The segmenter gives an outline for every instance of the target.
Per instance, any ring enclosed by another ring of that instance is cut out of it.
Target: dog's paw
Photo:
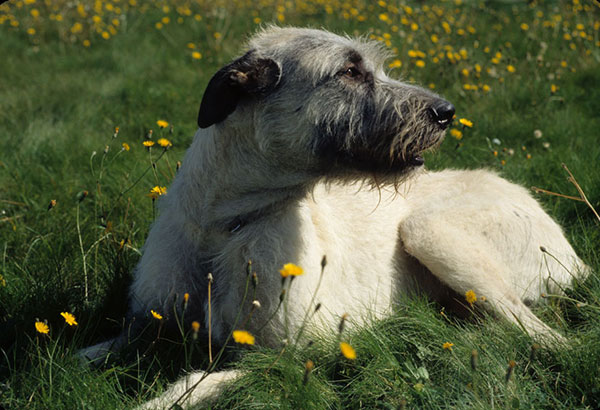
[[[200,403],[204,404],[208,404],[216,400],[228,383],[241,376],[244,372],[237,370],[225,370],[216,373],[196,372],[183,377],[169,387],[166,391],[156,398],[139,406],[136,410],[154,410],[170,408],[175,404],[187,409]]]

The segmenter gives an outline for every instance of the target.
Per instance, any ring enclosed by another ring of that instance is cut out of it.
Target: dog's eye
[[[356,78],[362,75],[362,73],[356,67],[352,66],[350,66],[343,71],[342,74],[345,77],[352,78]]]

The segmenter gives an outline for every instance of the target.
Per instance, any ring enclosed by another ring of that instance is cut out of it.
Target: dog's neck
[[[185,157],[178,175],[172,185],[171,190],[197,190],[197,195],[172,195],[179,198],[194,198],[187,203],[174,204],[192,221],[201,229],[231,231],[264,216],[292,206],[308,194],[314,183],[305,174],[288,172],[274,173],[267,160],[260,151],[259,147],[247,141],[240,143],[239,138],[249,138],[236,135],[228,135],[221,131],[215,132],[214,126],[197,132],[193,142]]]

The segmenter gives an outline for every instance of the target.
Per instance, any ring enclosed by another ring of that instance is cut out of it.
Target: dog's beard
[[[342,136],[318,135],[318,142],[314,148],[324,174],[330,177],[358,179],[363,177],[389,181],[397,181],[402,179],[424,165],[424,152],[438,146],[444,138],[446,132],[433,124],[417,130],[413,129],[411,135],[407,134],[405,128],[394,130],[383,136],[374,134],[357,136],[355,133],[348,144],[348,135]]]

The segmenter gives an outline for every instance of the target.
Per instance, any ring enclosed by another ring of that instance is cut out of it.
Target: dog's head
[[[440,143],[454,115],[454,107],[448,102],[425,89],[389,78],[382,68],[387,54],[379,44],[371,41],[351,39],[320,30],[291,28],[269,28],[252,38],[246,54],[219,70],[209,82],[201,104],[198,120],[199,127],[226,126],[232,115],[242,110],[244,114],[235,121],[251,122],[249,129],[260,138],[259,144],[271,153],[285,157],[287,149],[303,167],[316,167],[317,172],[335,175],[345,175],[351,173],[401,174],[423,164],[422,152]],[[298,152],[305,152],[307,156],[298,158]]]

